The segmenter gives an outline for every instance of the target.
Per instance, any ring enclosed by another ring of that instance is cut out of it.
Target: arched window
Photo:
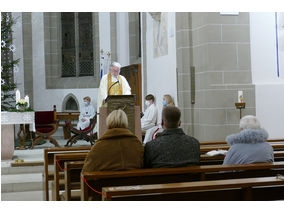
[[[64,99],[62,105],[62,111],[79,111],[79,104],[77,99],[74,95],[70,93],[70,94],[67,95]]]

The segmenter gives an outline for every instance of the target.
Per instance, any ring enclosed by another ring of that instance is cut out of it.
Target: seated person
[[[163,106],[175,106],[175,104],[173,98],[168,94],[167,94],[163,96]]]
[[[198,165],[200,162],[200,145],[198,140],[193,137],[186,135],[180,127],[181,121],[180,122],[181,112],[177,107],[173,106],[168,106],[163,108],[162,115],[162,123],[164,130],[160,136],[152,141],[146,143],[144,153],[144,168],[176,167],[180,167],[192,165]]]
[[[94,107],[91,105],[90,104],[91,100],[89,96],[87,96],[83,98],[83,106],[81,108],[78,124],[77,122],[77,129],[79,130],[83,130],[90,126],[90,119],[94,117],[95,113]]]
[[[266,141],[268,137],[268,133],[263,129],[261,129],[260,123],[256,117],[252,115],[248,115],[243,117],[240,121],[240,133],[230,135],[226,137],[226,141],[231,146],[227,153],[223,163],[224,165],[229,164],[247,164],[259,162],[274,162],[274,155],[272,146],[268,143]]]
[[[141,119],[141,126],[142,130],[146,131],[147,130],[156,125],[157,121],[158,111],[157,107],[155,105],[154,101],[155,99],[153,95],[151,94],[150,94],[145,97],[146,100],[145,103],[147,107],[147,108],[142,118]]]
[[[142,167],[143,163],[143,153],[144,149],[142,144],[139,140],[131,131],[127,129],[128,125],[128,121],[127,116],[124,111],[120,110],[113,110],[107,117],[106,120],[106,124],[108,129],[96,142],[91,149],[86,158],[84,164],[82,171],[85,172],[95,171],[116,170],[124,170],[137,169]]]
[[[161,121],[158,121],[158,124],[155,126],[151,128],[146,131],[145,137],[143,141],[144,144],[154,139],[157,133],[161,133],[163,130],[161,125]],[[163,107],[168,106],[175,106],[175,104],[172,97],[168,94],[167,94],[163,96],[163,101],[162,103]]]

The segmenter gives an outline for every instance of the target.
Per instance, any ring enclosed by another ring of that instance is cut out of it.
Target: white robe
[[[77,129],[80,130],[80,129],[82,130],[86,128],[90,125],[90,119],[94,117],[95,113],[95,110],[93,106],[89,104],[88,106],[82,106],[81,109],[79,118],[79,122],[77,124]],[[84,121],[80,120],[83,118],[87,120]]]
[[[102,78],[100,82],[99,91],[98,89],[97,107],[97,112],[99,112],[99,109],[102,105],[103,100],[108,96],[108,74],[105,74]],[[122,82],[122,91],[123,95],[130,95],[131,93],[131,89],[125,77],[121,75],[120,75]],[[118,79],[112,76],[112,81],[114,84],[117,80]]]
[[[157,124],[158,110],[154,103],[150,105],[146,110],[143,117],[141,119],[141,126],[142,130],[147,130],[151,128]]]
[[[108,74],[105,74],[102,78],[100,82],[100,84],[98,92],[97,105],[97,111],[99,114],[99,110],[102,105],[103,100],[105,100],[108,95]],[[124,76],[120,75],[122,82],[122,94],[125,95],[131,95],[131,89],[128,83],[128,82]],[[97,120],[97,131],[99,135],[99,115],[98,113]],[[112,83],[115,83],[117,80],[118,79],[112,76],[112,80],[111,78]],[[100,137],[100,135],[97,136]]]
[[[164,129],[163,128],[160,124],[159,125],[151,127],[151,128],[146,131],[145,137],[143,143],[146,144],[148,142],[153,140],[154,139],[155,139],[156,134],[159,133],[163,132]]]

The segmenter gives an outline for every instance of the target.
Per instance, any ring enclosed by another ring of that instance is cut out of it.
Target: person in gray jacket
[[[256,117],[252,115],[248,115],[243,117],[240,121],[240,133],[227,136],[226,139],[227,143],[231,146],[225,157],[223,164],[246,164],[262,162],[273,162],[274,160],[273,147],[267,142],[268,136],[267,131],[261,128],[260,123]]]
[[[162,125],[164,130],[159,137],[147,143],[146,144],[144,150],[144,168],[161,168],[180,167],[192,165],[198,165],[200,161],[200,145],[198,140],[193,137],[186,135],[180,127],[181,121],[180,122],[181,112],[177,107],[173,106],[165,106],[162,111]]]

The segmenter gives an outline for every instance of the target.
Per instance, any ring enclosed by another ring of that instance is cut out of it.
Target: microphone
[[[120,86],[120,83],[118,79],[116,82],[111,85],[108,91],[108,96],[110,91],[110,90],[114,85],[118,83]]]

